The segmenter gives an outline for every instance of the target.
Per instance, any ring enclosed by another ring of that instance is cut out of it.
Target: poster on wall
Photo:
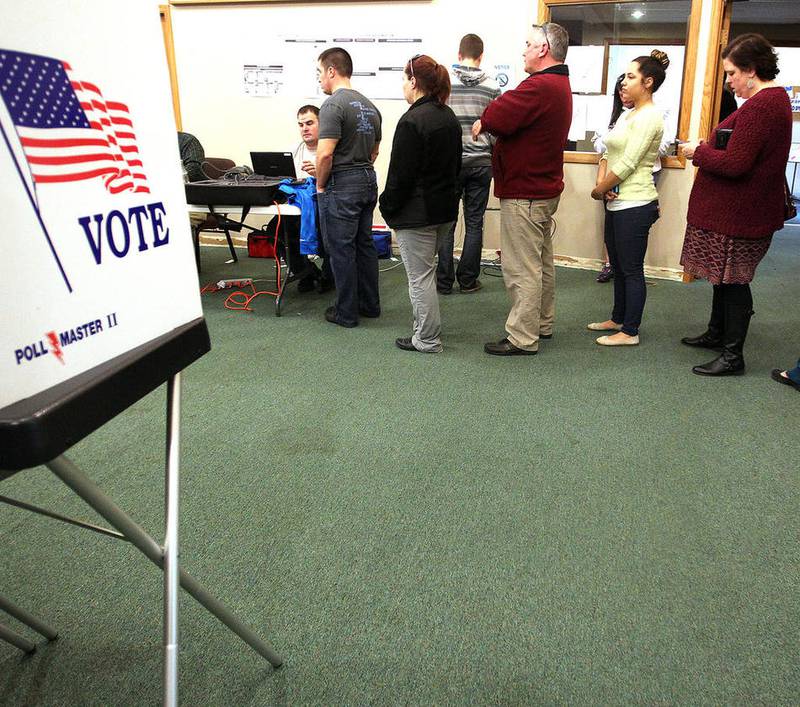
[[[202,316],[159,15],[138,3],[109,3],[104,0],[83,0],[79,14],[68,5],[39,1],[26,3],[26,11],[6,14],[0,32],[0,200],[3,205],[3,236],[0,240],[0,381],[0,408],[42,392]],[[106,41],[87,41],[86,18],[90,15],[95,27],[125,27],[125,32],[116,33],[111,54]]]
[[[402,99],[402,70],[411,57],[424,52],[422,37],[390,34],[353,34],[344,32],[314,37],[286,35],[267,45],[263,53],[266,60],[243,64],[243,88],[245,95],[256,97],[282,96],[295,98],[322,99],[322,93],[317,80],[317,58],[325,49],[338,46],[347,50],[353,61],[352,86],[371,99]]]

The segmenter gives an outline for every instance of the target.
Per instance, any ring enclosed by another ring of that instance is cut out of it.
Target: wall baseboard
[[[555,255],[554,259],[556,266],[599,271],[603,264],[602,260]],[[645,271],[646,277],[676,281],[682,281],[684,272],[680,269],[646,266]],[[228,247],[224,235],[209,234],[201,234],[200,241],[202,245],[221,247]],[[239,234],[232,234],[232,239],[235,246],[247,248],[247,237]],[[482,258],[489,261],[497,260],[497,250],[483,249]],[[393,244],[393,253],[399,258],[399,249]],[[454,254],[459,255],[460,251],[456,250]]]

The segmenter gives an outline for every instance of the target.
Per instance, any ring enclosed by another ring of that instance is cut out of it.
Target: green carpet
[[[714,355],[679,345],[679,337],[703,331],[711,301],[708,283],[651,282],[639,348],[600,348],[584,324],[609,316],[612,290],[586,271],[559,269],[556,335],[534,357],[498,358],[484,355],[482,343],[501,338],[508,304],[501,280],[484,274],[480,293],[442,297],[444,353],[425,355],[397,350],[392,341],[410,334],[410,308],[402,266],[380,276],[384,316],[347,331],[321,319],[331,295],[289,293],[280,319],[267,296],[255,300],[253,314],[224,310],[224,293],[203,296],[213,350],[183,374],[182,565],[277,647],[286,664],[277,672],[184,594],[181,606],[181,700],[185,705],[360,704],[797,704],[800,693],[798,393],[769,380],[771,368],[792,366],[799,353],[800,239],[787,231],[777,238],[753,285],[756,311],[746,349],[747,376],[720,380],[695,377],[689,367]],[[130,546],[0,504],[0,592],[59,628],[62,638],[28,658],[0,643],[0,705],[146,705],[161,700],[161,576]],[[162,536],[164,389],[147,397],[69,452],[69,456],[145,528]],[[0,493],[97,521],[48,470],[39,467],[0,483]],[[224,265],[228,249],[204,248],[202,282],[270,272],[264,260]]]

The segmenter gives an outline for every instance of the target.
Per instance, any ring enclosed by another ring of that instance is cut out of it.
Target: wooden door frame
[[[180,104],[174,46],[171,16],[171,9],[169,5],[159,5],[159,11],[167,61],[172,96],[173,108],[176,125],[177,130],[182,130],[182,121]]]

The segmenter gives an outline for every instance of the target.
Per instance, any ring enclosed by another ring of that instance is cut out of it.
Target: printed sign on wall
[[[88,0],[76,6],[39,1],[6,15],[0,33],[0,199],[4,206],[4,226],[0,242],[0,407],[33,395],[202,316],[157,7]],[[115,35],[113,51],[104,37]]]

